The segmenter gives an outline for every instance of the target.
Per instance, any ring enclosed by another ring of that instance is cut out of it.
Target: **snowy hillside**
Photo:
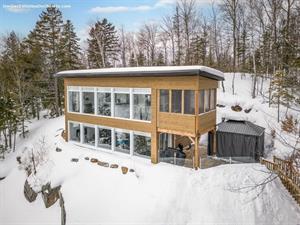
[[[149,160],[135,157],[130,158],[101,152],[97,152],[65,142],[60,135],[64,124],[64,117],[54,119],[35,121],[30,125],[30,133],[28,138],[18,142],[17,152],[8,155],[6,161],[0,161],[0,177],[7,177],[0,181],[0,225],[21,224],[60,224],[60,208],[58,203],[46,210],[40,196],[32,204],[26,201],[23,194],[23,187],[26,177],[24,171],[19,170],[15,159],[25,147],[35,143],[44,135],[50,151],[49,156],[50,160],[45,167],[41,169],[40,182],[51,181],[52,186],[62,185],[62,193],[64,197],[67,216],[67,224],[231,224],[299,224],[300,209],[278,179],[256,188],[253,186],[273,178],[264,166],[257,164],[245,164],[225,165],[197,171],[162,163],[155,165],[151,164]],[[218,122],[224,117],[244,118],[267,128],[266,133],[270,132],[271,126],[279,126],[276,122],[276,108],[268,108],[268,103],[263,103],[262,97],[252,100],[251,95],[251,83],[249,77],[242,80],[237,75],[236,82],[236,96],[231,96],[231,74],[226,74],[225,93],[218,89],[218,103],[227,107],[218,108]],[[95,158],[113,164],[130,168],[135,171],[123,175],[120,168],[116,169],[106,168],[90,162],[84,157]],[[277,141],[274,150],[268,153],[269,157],[273,154],[287,155],[291,152]],[[244,109],[252,108],[251,112],[233,112],[230,107],[237,103]],[[63,152],[55,152],[56,147],[60,147]],[[79,162],[71,162],[71,158],[78,158]]]
[[[269,107],[268,99],[269,85],[270,85],[269,80],[264,80],[262,86],[260,78],[258,81],[259,92],[262,91],[262,93],[259,93],[255,99],[251,98],[252,88],[252,80],[249,74],[241,76],[238,72],[236,75],[235,82],[235,95],[232,95],[232,74],[226,72],[225,77],[226,81],[224,82],[225,90],[224,94],[221,87],[218,90],[218,104],[227,107],[217,107],[217,118],[218,122],[221,122],[222,118],[240,120],[247,120],[265,128],[265,147],[266,145],[265,154],[265,158],[272,158],[273,155],[283,158],[289,157],[293,150],[285,144],[294,145],[296,140],[293,136],[281,131],[281,124],[277,122],[277,109],[276,105],[272,105]],[[300,108],[290,109],[289,108],[288,115],[293,115],[295,119],[300,120]],[[274,148],[270,148],[271,138],[271,130],[276,130],[276,136],[274,142]],[[280,118],[284,120],[286,113],[286,107],[281,106],[280,111]],[[240,112],[236,112],[231,109],[231,107],[237,105],[241,106],[243,110]]]

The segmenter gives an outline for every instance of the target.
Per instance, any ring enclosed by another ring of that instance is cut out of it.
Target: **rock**
[[[226,107],[224,106],[226,105],[218,104],[215,106],[222,108]]]
[[[238,112],[242,111],[242,107],[238,105],[234,105],[236,106],[232,106],[231,109],[234,111]]]
[[[91,158],[90,162],[91,161],[93,163],[97,163],[99,160],[95,158]]]
[[[135,170],[134,169],[130,169],[129,172],[135,172]]]
[[[62,149],[58,147],[56,148],[56,152],[62,152]]]
[[[77,158],[73,158],[72,157],[71,162],[78,162],[80,160]]]
[[[56,187],[51,189],[50,182],[42,187],[42,195],[44,203],[46,208],[48,208],[54,204],[59,198],[59,193],[61,186]]]
[[[109,163],[105,162],[98,161],[98,163],[96,163],[100,166],[107,167],[109,167]]]
[[[252,108],[248,108],[250,109],[245,109],[244,112],[247,113],[251,112]]]
[[[19,164],[21,164],[21,156],[17,156],[16,159]]]
[[[24,195],[27,200],[27,201],[32,202],[36,200],[37,194],[30,186],[27,180],[26,179],[24,186]]]
[[[128,168],[127,167],[123,167],[122,165],[121,169],[123,174],[127,174],[128,170]]]
[[[116,164],[111,164],[110,168],[117,168],[120,167]]]
[[[66,139],[66,134],[65,130],[62,130],[61,135],[62,138],[65,139]]]
[[[5,179],[5,177],[0,177],[0,181]]]
[[[83,159],[88,160],[89,160],[89,157],[86,157]]]

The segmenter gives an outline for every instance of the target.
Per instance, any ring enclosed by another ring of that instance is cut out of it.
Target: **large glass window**
[[[70,91],[68,92],[69,96],[69,112],[80,112],[80,93],[76,91]]]
[[[81,124],[77,123],[70,122],[69,124],[70,140],[78,142],[80,142],[80,125]]]
[[[85,144],[92,145],[90,146],[95,146],[95,129],[94,127],[84,126],[83,127],[84,134],[83,143]]]
[[[204,104],[205,112],[208,112],[210,109],[210,91],[211,90],[207,89],[205,91],[205,99],[204,103],[206,104]]]
[[[152,156],[151,155],[151,138],[143,135],[134,134],[134,155],[148,157]]]
[[[97,113],[98,115],[109,116],[111,116],[111,93],[106,93],[98,92],[97,95],[97,108],[98,106]]]
[[[206,112],[204,110],[205,91],[204,90],[200,90],[199,97],[199,104],[198,102],[199,108],[199,114]]]
[[[160,90],[160,112],[169,112],[169,90]]]
[[[133,110],[134,110],[133,115],[134,119],[141,120],[145,120],[150,121],[151,119],[151,95],[149,94],[134,94],[133,97],[134,101]]]
[[[184,113],[187,114],[195,114],[195,92],[192,90],[184,90]]]
[[[94,92],[82,92],[83,104],[83,113],[94,114]]]
[[[116,131],[115,134],[115,151],[121,152],[129,154],[130,152],[130,134],[127,132]]]
[[[130,101],[129,94],[125,93],[115,93],[115,117],[130,118]]]
[[[175,113],[181,113],[182,109],[182,90],[172,90],[172,112]]]
[[[211,89],[210,92],[210,110],[214,110],[216,107],[216,89]]]
[[[98,147],[107,149],[111,150],[111,133],[112,135],[111,129],[100,128],[99,126],[98,131]]]

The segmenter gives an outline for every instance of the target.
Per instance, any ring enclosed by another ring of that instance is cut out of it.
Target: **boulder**
[[[110,168],[117,168],[120,167],[116,164],[111,164]]]
[[[109,163],[100,161],[99,160],[97,164],[100,166],[107,167],[109,167]]]
[[[5,179],[5,177],[0,177],[0,181]]]
[[[231,109],[234,111],[238,112],[242,111],[242,107],[238,105],[234,105],[236,106],[232,106]]]
[[[83,159],[88,160],[89,160],[89,157],[86,157]]]
[[[20,163],[21,165],[21,156],[17,156],[16,159],[19,165]]]
[[[90,162],[95,163],[97,163],[99,160],[95,158],[91,158]]]
[[[27,201],[32,202],[36,200],[37,194],[30,186],[27,180],[26,179],[24,186],[24,195],[27,200]]]
[[[46,208],[48,208],[54,204],[56,203],[56,202],[59,198],[59,193],[61,186],[55,187],[56,188],[51,188],[50,182],[42,187],[42,195],[44,203]]]
[[[73,158],[72,157],[71,162],[78,162],[80,160],[77,158]]]
[[[128,170],[128,168],[127,167],[123,167],[122,165],[121,169],[123,174],[127,174]]]
[[[134,169],[130,169],[129,172],[135,172],[135,170]]]
[[[244,112],[246,113],[250,113],[252,109],[253,108],[248,108],[250,109],[245,109]]]
[[[62,152],[62,149],[58,147],[56,148],[56,152]]]

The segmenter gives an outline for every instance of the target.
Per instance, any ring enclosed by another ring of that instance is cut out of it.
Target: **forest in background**
[[[0,153],[9,150],[14,149],[16,136],[19,131],[24,138],[28,131],[25,125],[25,121],[32,118],[39,118],[41,109],[49,109],[49,117],[55,117],[63,114],[63,85],[62,80],[55,78],[54,74],[62,70],[115,67],[142,66],[202,65],[212,67],[225,72],[231,72],[234,78],[236,72],[248,73],[252,74],[252,97],[262,94],[263,81],[267,79],[271,80],[267,98],[270,106],[276,104],[278,111],[278,123],[282,120],[287,121],[297,128],[299,121],[290,117],[281,117],[279,107],[290,109],[299,107],[300,103],[300,0],[224,0],[219,3],[212,3],[210,13],[203,15],[200,7],[195,0],[179,0],[174,7],[172,13],[164,16],[156,23],[144,23],[137,32],[129,32],[122,28],[117,28],[105,18],[98,20],[90,25],[89,34],[87,40],[83,40],[85,48],[81,44],[71,20],[64,20],[61,10],[52,6],[42,11],[32,30],[23,37],[18,36],[16,31],[12,31],[8,34],[2,34],[1,39],[0,68]],[[232,82],[232,94],[235,94],[235,78]],[[258,78],[261,82],[258,86]]]

